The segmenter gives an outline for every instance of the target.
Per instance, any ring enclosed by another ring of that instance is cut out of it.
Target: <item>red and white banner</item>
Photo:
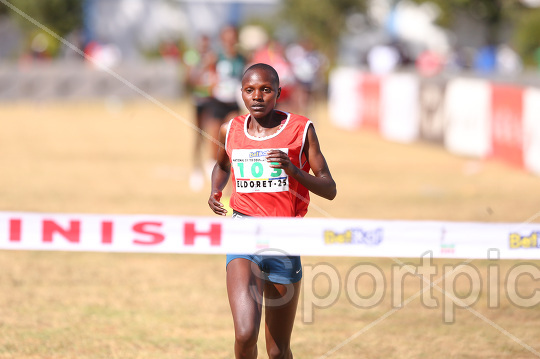
[[[405,73],[395,73],[387,76],[381,84],[381,111],[380,132],[384,138],[394,141],[404,143],[414,142],[418,139],[420,126],[419,119],[419,82],[418,77],[413,74]]]
[[[381,76],[350,67],[334,69],[331,74],[329,100],[330,118],[336,126],[347,129],[368,129],[377,131],[386,139],[403,143],[414,142],[419,138],[438,143],[443,142],[446,149],[453,154],[483,159],[491,157],[502,160],[519,168],[524,168],[533,173],[540,175],[540,90],[513,85],[496,84],[485,79],[456,77],[448,81],[444,78],[424,78],[421,82],[417,74],[405,73],[393,73]]]
[[[422,140],[442,145],[444,142],[444,133],[446,125],[444,115],[444,102],[447,80],[442,77],[428,77],[422,79],[420,85],[418,99],[419,97],[419,135]]]
[[[333,70],[330,75],[329,82],[329,113],[332,123],[341,128],[348,129],[366,128],[375,130],[379,130],[379,126],[381,113],[381,84],[383,80],[380,76],[364,72],[358,69],[344,67]]]
[[[361,92],[363,98],[361,110],[361,126],[364,128],[378,131],[380,126],[381,108],[381,85],[384,79],[378,75],[367,73],[363,73],[360,84]]]
[[[523,124],[524,130],[524,164],[527,169],[533,173],[540,175],[540,89],[534,88],[526,88],[524,95]]]
[[[497,257],[501,259],[540,259],[540,224],[451,222],[433,221],[398,221],[308,218],[251,218],[238,220],[218,217],[187,217],[144,215],[106,215],[0,212],[0,249],[11,250],[93,251],[102,252],[194,253],[222,254],[229,253],[250,253],[269,254],[284,253],[295,255],[376,257],[421,257],[428,251],[434,257],[447,258],[474,258],[483,259]]]
[[[361,110],[364,100],[360,90],[360,86],[362,73],[359,69],[343,67],[334,70],[330,73],[329,80],[329,99],[328,103],[329,109],[329,116],[333,124],[340,128],[349,129],[356,129],[360,127],[361,119]]]
[[[490,84],[484,80],[459,78],[451,80],[448,84],[447,88],[444,106],[446,127],[445,132],[445,146],[448,151],[455,154],[480,158],[486,158],[491,152],[491,136],[490,115],[491,95]]]
[[[503,161],[521,168],[523,168],[523,124],[522,120],[523,108],[523,89],[519,87],[504,85],[492,85],[491,113],[492,123],[492,156]]]

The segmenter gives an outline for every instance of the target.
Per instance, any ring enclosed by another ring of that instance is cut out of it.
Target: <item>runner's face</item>
[[[245,74],[242,81],[242,98],[246,107],[254,118],[263,118],[271,113],[275,106],[280,93],[281,88],[278,88],[272,76],[264,70],[252,70]]]

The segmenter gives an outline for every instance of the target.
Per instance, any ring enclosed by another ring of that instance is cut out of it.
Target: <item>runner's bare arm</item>
[[[319,142],[313,125],[309,125],[304,151],[314,175],[308,173],[301,170],[289,161],[288,155],[278,150],[269,151],[267,160],[271,162],[277,162],[278,164],[270,166],[273,168],[282,168],[288,175],[296,180],[310,191],[317,195],[330,200],[334,199],[337,193],[336,184],[332,177],[328,166],[324,156],[321,151]]]
[[[208,203],[213,212],[219,215],[225,216],[227,212],[220,200],[222,195],[222,191],[229,179],[231,168],[230,161],[225,149],[225,140],[228,126],[228,122],[221,126],[220,130],[219,139],[220,145],[218,149],[216,163],[213,169],[211,177],[211,192]]]

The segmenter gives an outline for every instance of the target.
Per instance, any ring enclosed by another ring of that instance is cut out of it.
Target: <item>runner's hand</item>
[[[220,191],[216,191],[211,194],[208,201],[209,206],[213,211],[215,213],[222,216],[226,216],[227,212],[220,200],[222,196],[222,192]]]
[[[268,162],[271,162],[270,167],[275,168],[283,169],[286,174],[290,176],[294,174],[298,169],[291,161],[287,154],[280,150],[269,150],[266,158]]]

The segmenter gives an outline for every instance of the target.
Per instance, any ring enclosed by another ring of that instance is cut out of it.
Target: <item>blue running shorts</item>
[[[243,254],[239,255],[233,254],[227,254],[226,259],[227,266],[233,260],[237,258],[241,258],[249,260],[257,265],[262,272],[264,279],[279,284],[286,284],[295,283],[301,280],[302,276],[302,268],[300,256],[273,255],[253,254]],[[250,217],[236,211],[233,211],[233,218],[240,219],[243,217]]]

